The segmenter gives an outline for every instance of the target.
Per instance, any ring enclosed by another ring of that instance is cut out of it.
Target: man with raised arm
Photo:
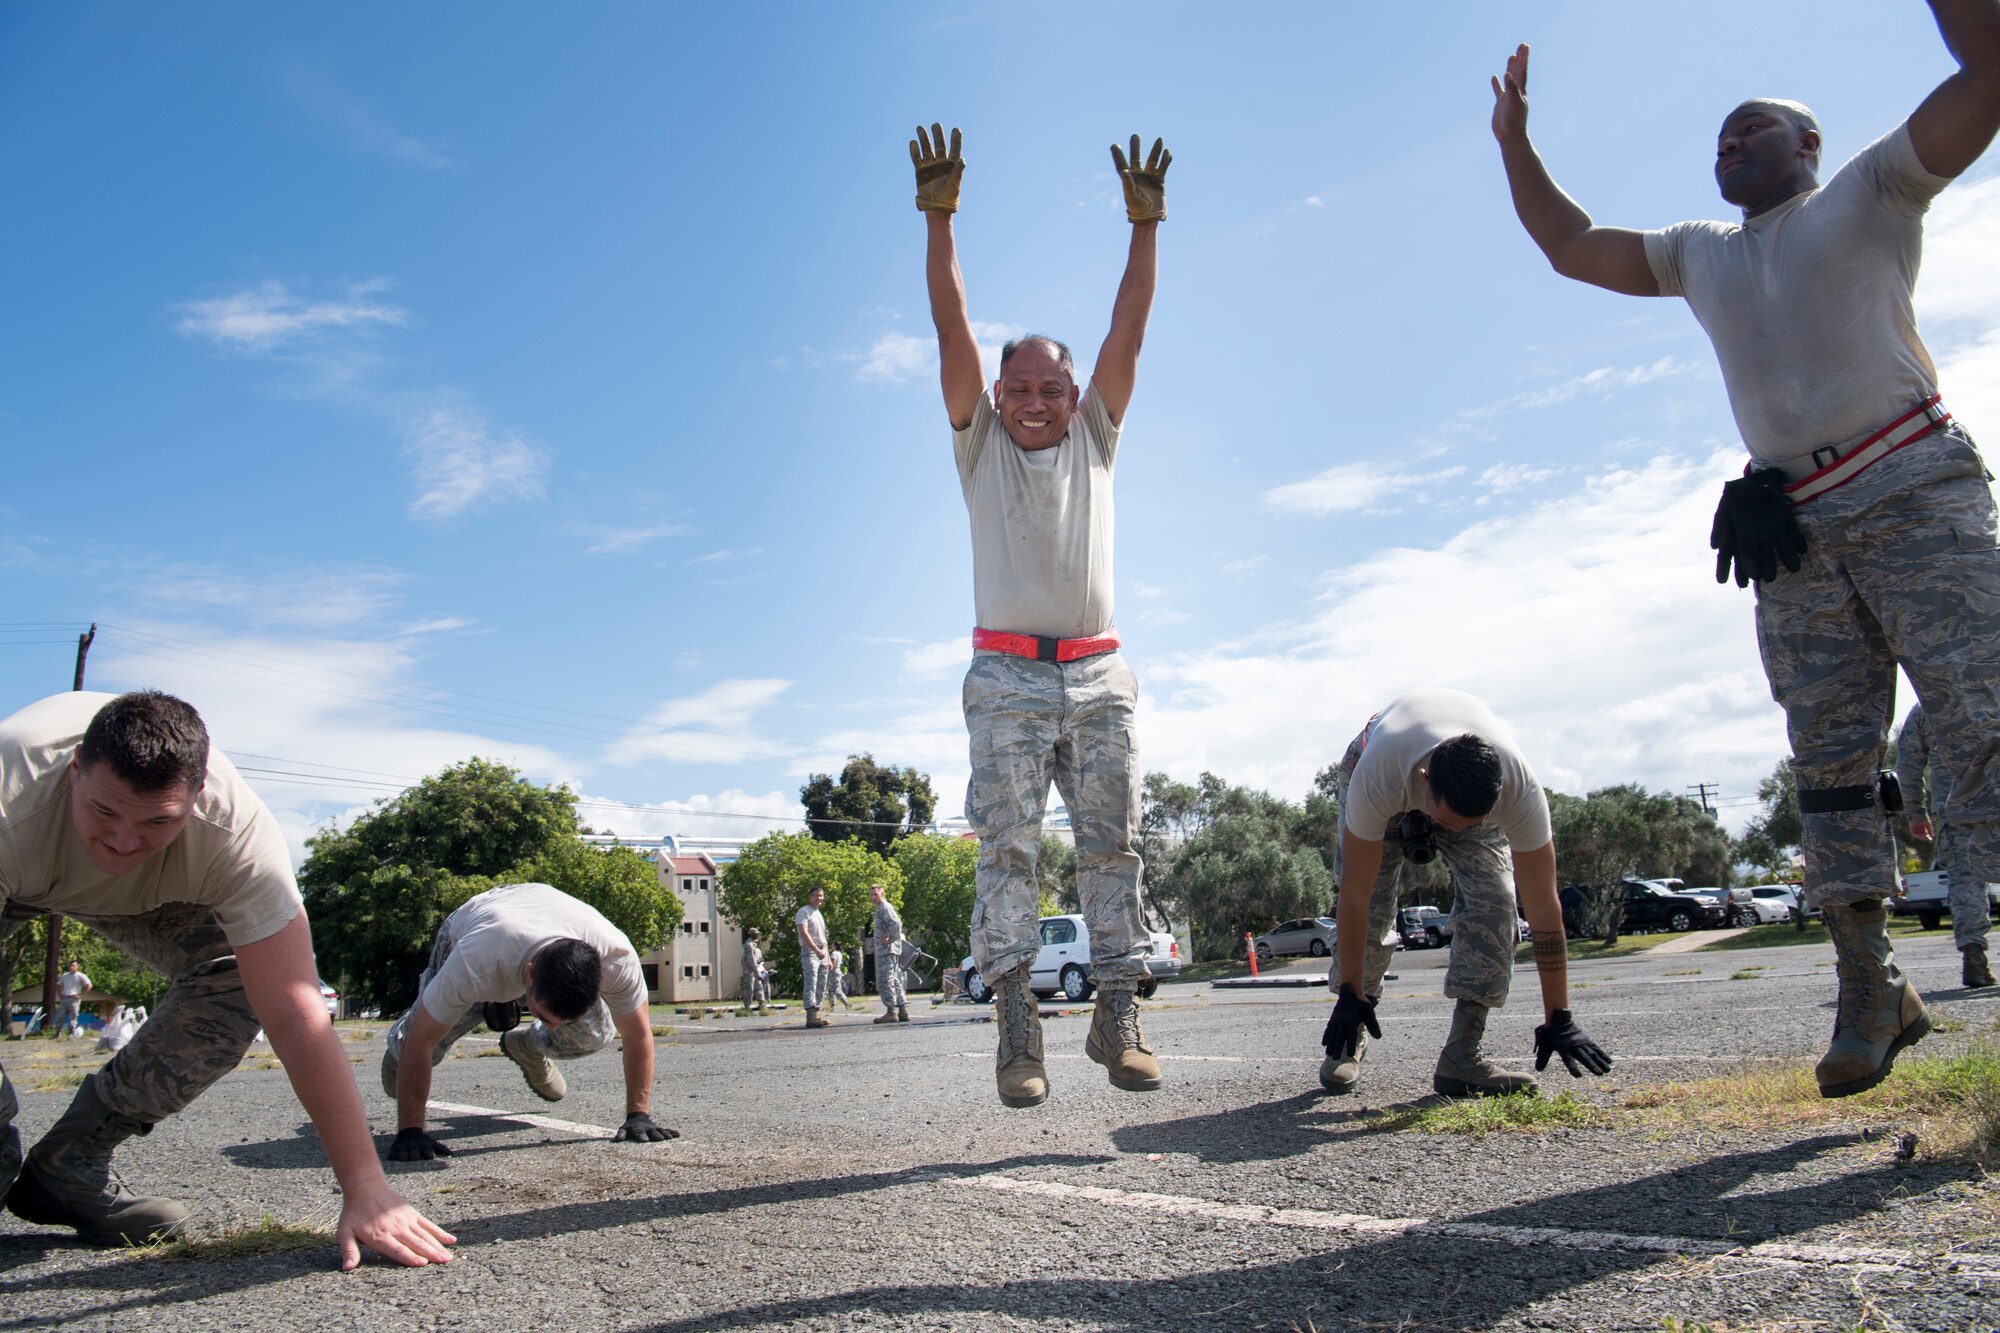
[[[1883,900],[1895,891],[1894,847],[1877,785],[1897,666],[1903,667],[1930,717],[1937,752],[1958,780],[1944,815],[1968,842],[1975,864],[1991,864],[2000,846],[2000,556],[1994,499],[1978,452],[1946,411],[1911,309],[1925,211],[1935,196],[1980,156],[2000,126],[2000,4],[1993,0],[1931,0],[1930,9],[1958,68],[1908,118],[1819,184],[1821,133],[1811,110],[1791,100],[1751,99],[1727,114],[1718,137],[1714,173],[1723,198],[1742,210],[1741,222],[1686,222],[1648,233],[1599,226],[1553,182],[1527,138],[1528,47],[1522,45],[1495,79],[1493,125],[1520,220],[1557,272],[1622,294],[1684,297],[1711,338],[1751,464],[1724,488],[1711,536],[1719,578],[1756,584],[1756,633],[1773,696],[1785,708],[1803,817],[1806,895],[1822,908],[1838,954],[1839,997],[1834,1037],[1815,1074],[1824,1097],[1847,1096],[1880,1083],[1899,1052],[1930,1030],[1921,1000],[1894,963]]]
[[[953,222],[964,164],[956,128],[947,149],[940,125],[910,144],[928,234],[927,281],[940,352],[942,389],[971,528],[975,586],[974,656],[962,688],[972,764],[965,811],[980,840],[971,940],[975,964],[998,1002],[997,1086],[1002,1104],[1023,1108],[1043,1102],[1048,1089],[1037,1001],[1029,989],[1029,969],[1040,945],[1036,867],[1050,782],[1056,783],[1070,813],[1097,997],[1085,1050],[1122,1090],[1157,1089],[1161,1071],[1141,1031],[1136,995],[1150,942],[1140,898],[1141,859],[1132,847],[1139,827],[1141,781],[1134,741],[1135,678],[1121,657],[1112,614],[1113,468],[1156,284],[1158,223],[1165,215],[1164,176],[1172,158],[1157,139],[1145,161],[1133,135],[1130,161],[1112,146],[1132,227],[1129,256],[1087,390],[1079,392],[1069,348],[1049,336],[1030,336],[1007,342],[989,395],[956,257]]]
[[[426,1130],[432,1073],[458,1041],[482,1022],[499,1035],[501,1051],[519,1067],[530,1089],[546,1102],[564,1099],[568,1083],[554,1061],[582,1059],[620,1038],[627,1115],[612,1140],[654,1143],[678,1138],[678,1132],[658,1125],[649,1114],[656,1053],[638,953],[624,933],[591,906],[547,884],[523,883],[497,887],[473,897],[452,912],[441,925],[415,1001],[388,1032],[380,1072],[383,1090],[398,1103],[398,1131],[388,1153],[393,1161],[416,1161],[452,1156],[452,1149]]]
[[[1399,883],[1403,861],[1446,860],[1454,888],[1452,946],[1443,992],[1458,1003],[1432,1079],[1437,1093],[1460,1098],[1536,1090],[1534,1077],[1502,1071],[1482,1050],[1488,1011],[1504,1005],[1511,985],[1516,939],[1516,901],[1529,922],[1546,1021],[1535,1029],[1536,1069],[1558,1054],[1572,1077],[1609,1072],[1611,1060],[1576,1024],[1568,1009],[1566,943],[1557,891],[1557,865],[1546,794],[1505,727],[1482,702],[1460,691],[1434,688],[1406,692],[1377,713],[1349,746],[1337,770],[1336,797],[1341,819],[1337,853],[1336,953],[1328,978],[1338,995],[1323,1037],[1322,1085],[1331,1093],[1349,1093],[1357,1085],[1368,1036],[1382,1038],[1375,1010],[1393,953]]]
[[[238,1064],[261,1026],[318,1133],[343,1195],[337,1238],[343,1269],[360,1263],[360,1244],[404,1265],[449,1262],[453,1237],[417,1212],[385,1179],[344,1049],[322,1001],[309,928],[284,839],[268,810],[210,741],[195,709],[173,696],[148,691],[117,696],[83,691],[51,696],[0,721],[0,939],[39,913],[74,917],[170,979],[167,995],[122,1049],[82,1083],[67,1111],[22,1160],[14,1091],[0,1070],[0,1185],[9,1211],[28,1222],[72,1228],[95,1245],[138,1245],[180,1230],[188,1211],[176,1201],[131,1193],[111,1167],[116,1146],[178,1112]]]

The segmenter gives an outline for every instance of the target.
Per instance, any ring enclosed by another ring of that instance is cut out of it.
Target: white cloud
[[[592,539],[586,550],[586,554],[622,554],[637,550],[658,539],[690,535],[692,529],[686,524],[672,522],[636,527],[619,528],[599,526],[588,529]]]
[[[722,563],[733,560],[751,558],[762,553],[763,547],[752,547],[738,550],[722,549],[691,558],[687,563],[693,565]]]
[[[1556,475],[1556,469],[1519,464],[1497,464],[1485,470],[1478,478],[1478,483],[1494,493],[1502,493],[1524,487],[1539,485]]]
[[[902,383],[929,369],[936,362],[934,340],[892,332],[877,339],[856,372],[857,377],[865,381],[894,384]]]
[[[1786,750],[1782,715],[1769,698],[1755,649],[1749,594],[1715,585],[1705,540],[1717,481],[1741,463],[1729,449],[1703,460],[1658,455],[1638,469],[1610,468],[1517,514],[1473,524],[1439,546],[1387,549],[1326,575],[1323,602],[1312,616],[1258,636],[1277,647],[1246,653],[1213,646],[1142,669],[1141,735],[1149,766],[1189,777],[1205,768],[1297,799],[1317,769],[1335,761],[1369,715],[1402,690],[1426,684],[1466,688],[1514,724],[1543,781],[1565,791],[1630,780],[1678,792],[1690,781],[1720,781],[1726,794],[1746,794]]]
[[[1374,509],[1391,496],[1414,494],[1421,498],[1429,485],[1458,476],[1466,470],[1462,466],[1418,471],[1372,462],[1361,462],[1334,466],[1312,478],[1267,490],[1263,497],[1266,503],[1278,511],[1316,515]]]
[[[579,818],[594,828],[628,838],[656,838],[669,835],[686,838],[756,838],[775,831],[805,831],[802,805],[796,791],[755,793],[733,788],[713,794],[698,794],[683,798],[635,805],[597,797],[585,792],[579,796]]]
[[[444,170],[454,164],[442,146],[407,134],[387,122],[368,101],[342,88],[321,74],[297,69],[289,81],[292,93],[302,106],[342,136],[351,150],[401,165],[427,170]]]
[[[1584,394],[1601,396],[1665,379],[1697,375],[1709,371],[1708,362],[1663,357],[1648,365],[1625,368],[1601,367],[1541,389],[1516,395],[1500,403],[1473,410],[1474,414],[1489,415],[1512,410],[1541,408],[1566,403]]]
[[[1928,343],[1936,355],[1945,404],[1979,440],[2000,437],[2000,267],[1991,262],[1993,253],[2000,252],[2000,175],[1948,188],[1935,202],[1925,225],[1924,275],[1916,292],[1919,316]]]
[[[359,330],[371,325],[405,326],[409,315],[400,307],[367,298],[387,285],[379,282],[351,287],[343,299],[309,301],[272,279],[255,288],[212,299],[185,303],[178,308],[184,312],[175,329],[184,335],[206,339],[232,350],[253,354],[270,353],[308,337],[334,330]]]
[[[971,636],[961,636],[911,648],[902,654],[903,669],[912,676],[927,679],[965,670],[972,657]]]
[[[471,509],[509,500],[541,498],[547,459],[542,451],[517,434],[492,432],[478,413],[457,400],[457,395],[444,394],[402,416],[399,425],[405,439],[404,454],[419,492],[407,507],[414,516],[431,519],[450,518]]]
[[[793,685],[788,679],[725,679],[696,694],[667,701],[647,712],[643,724],[629,729],[608,747],[602,761],[620,767],[646,761],[729,763],[752,761],[790,762],[795,746],[753,735],[744,729]]]
[[[1324,206],[1324,201],[1322,197],[1318,195],[1312,195],[1306,197],[1303,201],[1304,205],[1315,208]]]
[[[1268,562],[1268,555],[1260,555],[1228,562],[1220,566],[1222,573],[1239,576],[1253,572]]]
[[[306,570],[273,570],[254,577],[205,566],[171,563],[138,575],[134,591],[149,605],[161,609],[224,613],[277,628],[323,631],[367,621],[396,603],[407,578],[401,572],[380,567],[335,565]]]

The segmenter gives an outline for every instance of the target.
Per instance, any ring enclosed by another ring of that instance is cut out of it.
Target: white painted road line
[[[1386,1218],[1313,1209],[1227,1204],[1198,1198],[985,1174],[964,1181],[991,1190],[1165,1213],[1343,1233],[1438,1236],[1487,1241],[1517,1246],[1548,1245],[1571,1249],[1741,1258],[1790,1267],[1849,1267],[1869,1269],[1947,1269],[1958,1275],[2000,1279],[2000,1256],[1956,1254],[1943,1259],[1900,1250],[1807,1244],[1773,1241],[1738,1246],[1718,1240],[1412,1218]]]
[[[612,1131],[607,1128],[528,1113],[518,1113],[499,1109],[436,1101],[426,1103],[431,1110],[449,1114],[474,1115],[510,1121],[538,1128],[589,1138],[610,1138]]]

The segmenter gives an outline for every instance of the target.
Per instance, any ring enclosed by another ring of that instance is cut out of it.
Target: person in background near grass
[[[1449,1034],[1434,1071],[1434,1090],[1447,1096],[1484,1096],[1536,1089],[1533,1077],[1503,1071],[1482,1052],[1488,1012],[1504,1005],[1510,989],[1517,941],[1517,898],[1530,923],[1546,1021],[1535,1029],[1536,1069],[1558,1054],[1572,1076],[1608,1073],[1612,1061],[1576,1024],[1568,1009],[1566,939],[1557,891],[1557,864],[1546,794],[1503,724],[1477,698],[1451,689],[1422,689],[1399,696],[1375,716],[1349,746],[1337,770],[1335,799],[1341,816],[1335,870],[1338,886],[1334,959],[1328,977],[1338,996],[1322,1039],[1326,1052],[1319,1078],[1328,1092],[1349,1093],[1358,1083],[1368,1035],[1382,1037],[1375,1015],[1384,976],[1393,958],[1402,862],[1422,864],[1442,856],[1454,884],[1453,931],[1443,993],[1457,1001]]]
[[[1120,654],[1112,613],[1113,469],[1157,281],[1157,238],[1171,156],[1158,139],[1144,162],[1135,134],[1129,159],[1112,146],[1131,228],[1127,262],[1086,393],[1078,393],[1070,349],[1046,335],[1008,341],[989,396],[957,259],[952,226],[964,165],[956,128],[947,149],[940,124],[909,144],[927,233],[926,283],[940,351],[942,389],[972,535],[976,624],[962,698],[972,759],[965,813],[980,839],[970,943],[978,968],[997,998],[996,1084],[1002,1104],[1026,1108],[1046,1099],[1047,1077],[1038,1003],[1029,989],[1029,970],[1040,946],[1037,865],[1050,782],[1063,794],[1075,833],[1078,890],[1090,940],[1097,1004],[1084,1047],[1120,1090],[1157,1089],[1161,1069],[1142,1032],[1137,1000],[1150,942],[1141,901],[1142,860],[1133,846],[1139,828],[1141,779],[1135,736],[1136,679]]]
[[[795,914],[795,928],[797,933],[802,970],[802,1000],[805,1011],[804,1027],[812,1029],[830,1026],[830,1019],[820,1013],[830,982],[829,974],[831,963],[826,925],[821,909],[825,896],[824,888],[816,886],[809,891],[806,901]]]
[[[1980,866],[2000,861],[2000,524],[1981,455],[1941,402],[1934,364],[1917,331],[1912,298],[1929,202],[1982,155],[2000,126],[2000,0],[1931,0],[1930,10],[1957,68],[1904,121],[1819,184],[1822,135],[1814,113],[1795,101],[1755,97],[1728,112],[1717,135],[1714,174],[1723,199],[1741,209],[1741,222],[1686,222],[1647,232],[1599,226],[1554,183],[1527,136],[1529,47],[1520,46],[1493,83],[1493,125],[1519,220],[1559,274],[1632,296],[1683,296],[1714,345],[1735,419],[1751,457],[1743,476],[1726,483],[1711,533],[1719,579],[1755,586],[1756,633],[1773,698],[1785,708],[1802,818],[1807,898],[1822,911],[1838,956],[1835,1034],[1815,1073],[1823,1097],[1850,1096],[1882,1081],[1898,1053],[1930,1030],[1922,1000],[1894,962],[1884,900],[1896,891],[1896,852],[1877,782],[1899,665],[1924,704],[1942,765],[1958,779],[1942,814]],[[1900,69],[1855,71],[1879,82]]]
[[[1917,702],[1908,712],[1897,741],[1897,772],[1913,837],[1934,842],[1933,868],[1947,871],[1954,942],[1962,957],[1961,982],[1968,988],[1987,988],[1995,984],[1988,957],[1987,942],[1991,912],[1987,883],[1998,877],[1971,864],[1968,841],[1940,818],[1934,825],[1931,811],[1945,809],[1954,787],[1952,778],[1932,749],[1923,705]]]
[[[827,991],[828,997],[826,1007],[830,1008],[832,1002],[837,1002],[844,1008],[849,1009],[853,1007],[847,996],[846,952],[837,948],[831,950],[829,955]]]
[[[80,1025],[80,1006],[83,995],[94,985],[88,975],[82,972],[80,961],[72,959],[67,970],[57,979],[60,998],[60,1019],[58,1033],[59,1039],[66,1039],[75,1033]]]
[[[592,907],[548,885],[529,883],[497,887],[470,899],[445,918],[420,981],[418,998],[388,1031],[381,1066],[381,1086],[398,1104],[398,1132],[388,1154],[392,1160],[411,1161],[451,1155],[451,1149],[426,1131],[432,1072],[455,1043],[483,1021],[500,1035],[500,1049],[520,1068],[530,1088],[545,1101],[558,1101],[566,1095],[566,1079],[553,1062],[592,1054],[609,1044],[614,1031],[621,1039],[627,1115],[613,1140],[656,1143],[679,1137],[649,1117],[655,1053],[644,981],[636,952],[627,937]],[[536,1021],[520,1023],[523,1006]]]
[[[757,927],[749,927],[745,933],[742,962],[742,987],[743,1003],[746,1010],[754,1006],[759,1014],[766,1013],[770,995],[764,972],[763,954],[759,942],[762,934]]]
[[[106,1246],[138,1245],[182,1229],[188,1210],[172,1200],[133,1194],[111,1168],[117,1145],[182,1110],[240,1062],[261,1025],[319,1136],[342,1193],[336,1242],[344,1269],[360,1264],[360,1245],[407,1266],[449,1262],[454,1237],[424,1217],[390,1185],[377,1158],[353,1073],[322,1002],[310,931],[284,838],[271,814],[218,751],[196,709],[167,694],[146,691],[116,696],[86,692],[56,694],[0,721],[0,940],[36,915],[55,913],[78,920],[169,979],[165,997],[124,1048],[83,1081],[68,1109],[22,1160],[13,1089],[0,1069],[0,1182],[8,1210],[27,1222],[73,1228],[87,1241]]]
[[[902,958],[907,947],[904,940],[903,925],[895,905],[888,900],[886,885],[874,882],[869,889],[875,906],[873,929],[878,993],[885,1007],[885,1014],[873,1021],[877,1024],[909,1022]]]

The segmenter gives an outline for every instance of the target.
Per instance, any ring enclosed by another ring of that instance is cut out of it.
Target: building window
[[[699,970],[700,977],[707,978],[710,976],[710,968],[704,964]]]
[[[704,920],[699,923],[699,933],[710,933],[710,923]]]
[[[655,991],[659,989],[659,969],[657,964],[642,964],[642,972],[645,988],[649,991]]]
[[[682,930],[684,934],[694,934],[694,923],[684,920]]]
[[[684,965],[682,969],[682,975],[683,979],[691,980],[694,976],[694,968],[690,965]]]

